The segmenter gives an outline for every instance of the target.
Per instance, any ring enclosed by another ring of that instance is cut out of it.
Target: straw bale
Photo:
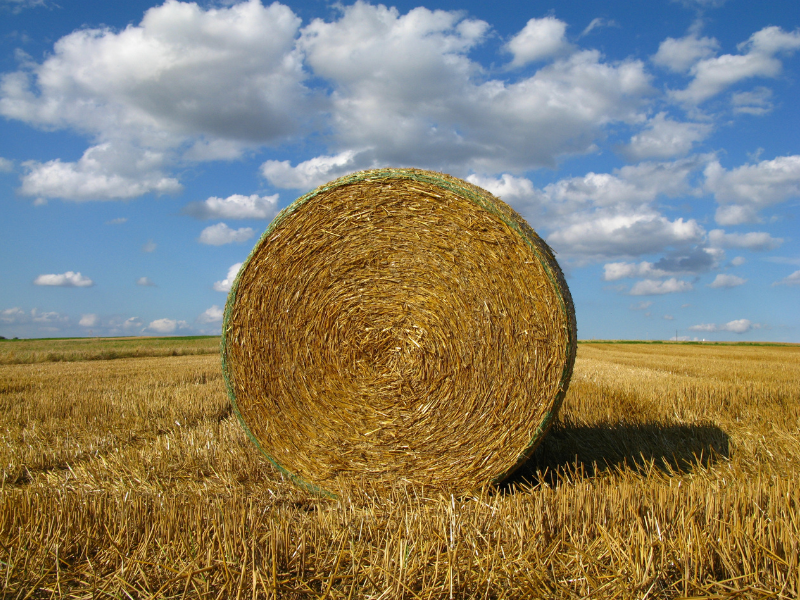
[[[379,169],[352,174],[322,186],[295,201],[274,219],[240,270],[229,295],[223,323],[222,354],[224,376],[234,409],[252,440],[276,467],[306,489],[321,491],[364,485],[377,489],[404,481],[462,491],[502,481],[527,459],[546,433],[566,393],[576,353],[576,324],[571,296],[552,251],[524,220],[505,203],[484,190],[448,175],[413,169]]]

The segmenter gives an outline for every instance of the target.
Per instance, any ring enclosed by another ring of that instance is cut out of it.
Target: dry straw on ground
[[[454,497],[407,484],[365,500],[361,492],[335,500],[312,496],[294,486],[260,457],[231,412],[217,356],[187,352],[218,348],[218,340],[137,340],[135,348],[175,351],[176,355],[96,360],[107,341],[62,343],[63,362],[0,364],[0,598],[220,598],[301,600],[414,599],[528,600],[532,598],[642,600],[691,598],[796,600],[800,594],[800,346],[581,343],[573,376],[557,422],[511,486]],[[0,358],[20,342],[2,341]]]
[[[571,296],[551,250],[516,212],[483,189],[444,174],[410,169],[384,169],[357,173],[326,184],[297,200],[274,220],[243,266],[229,296],[223,327],[223,364],[229,395],[247,431],[268,459],[303,487],[326,491],[367,485],[371,490],[402,481],[465,491],[506,478],[530,455],[546,433],[566,392],[575,358],[576,326]]]

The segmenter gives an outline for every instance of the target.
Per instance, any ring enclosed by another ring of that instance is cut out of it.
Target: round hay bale
[[[561,271],[549,247],[514,210],[483,189],[448,175],[415,169],[381,169],[356,173],[333,181],[299,198],[274,219],[243,265],[231,289],[224,315],[222,345],[223,370],[230,399],[249,436],[276,467],[306,489],[321,491],[364,484],[379,490],[403,481],[464,491],[504,479],[527,459],[545,435],[567,391],[576,352],[576,327],[573,303]]]

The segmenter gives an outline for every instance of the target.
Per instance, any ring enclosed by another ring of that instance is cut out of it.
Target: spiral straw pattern
[[[272,463],[301,486],[323,493],[366,484],[376,490],[404,481],[462,491],[502,481],[529,457],[548,429],[567,390],[576,352],[576,322],[571,296],[552,251],[514,210],[484,190],[448,175],[413,169],[380,169],[351,174],[320,187],[295,201],[274,219],[242,267],[228,297],[223,324],[222,354],[224,377],[234,409],[252,439]]]

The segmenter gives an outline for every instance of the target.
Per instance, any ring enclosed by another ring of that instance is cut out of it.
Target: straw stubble
[[[223,327],[223,363],[229,395],[249,434],[272,462],[301,485],[313,489],[333,490],[366,484],[377,489],[402,481],[464,491],[504,479],[528,457],[546,432],[566,392],[574,361],[576,329],[571,297],[551,250],[511,208],[484,190],[447,175],[411,169],[385,169],[357,173],[329,183],[300,198],[273,221],[242,268],[229,296]]]

